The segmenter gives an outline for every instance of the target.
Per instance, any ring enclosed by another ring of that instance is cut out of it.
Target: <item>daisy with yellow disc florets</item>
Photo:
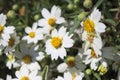
[[[96,70],[98,66],[98,62],[103,58],[101,57],[102,55],[101,49],[103,44],[102,45],[102,40],[100,34],[101,33],[105,32],[105,29],[106,27],[104,23],[100,22],[101,16],[101,12],[97,9],[95,8],[91,14],[86,20],[81,23],[81,24],[83,27],[82,40],[85,41],[84,52],[83,54],[87,56],[86,57],[84,61],[82,61],[86,64],[90,64],[90,68],[94,70]]]
[[[39,26],[43,27],[44,33],[49,33],[54,26],[56,24],[60,24],[65,22],[65,20],[62,16],[61,18],[61,9],[58,7],[54,5],[51,10],[51,12],[50,12],[45,8],[42,9],[41,13],[44,18],[39,20],[38,23]]]
[[[68,35],[70,34],[67,32],[66,33],[66,28],[62,27],[59,29],[59,30],[58,32],[55,28],[52,32],[51,35],[51,39],[48,39],[45,46],[46,48],[46,53],[49,55],[51,55],[51,59],[54,60],[54,59],[57,60],[58,58],[59,57],[63,59],[67,54],[67,53],[65,48],[69,48],[73,46],[74,40],[71,39],[72,35]]]

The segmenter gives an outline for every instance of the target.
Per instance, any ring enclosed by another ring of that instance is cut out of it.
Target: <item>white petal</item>
[[[29,54],[29,49],[28,51],[27,44],[25,43],[21,43],[20,46],[20,50],[22,54]]]
[[[100,37],[96,37],[98,38],[94,38],[93,45],[91,46],[98,48],[96,49],[101,49],[103,44],[102,45],[102,41]]]
[[[20,53],[19,51],[15,51],[15,56],[20,59],[22,59],[22,58],[24,54]]]
[[[5,27],[4,32],[4,33],[11,34],[14,32],[15,27],[11,26],[7,26],[9,27]]]
[[[87,32],[85,30],[82,34],[82,40],[85,41],[87,40]]]
[[[42,80],[42,77],[40,76],[34,76],[36,77],[31,77],[31,80]]]
[[[38,20],[38,25],[42,27],[46,27],[44,26],[48,25],[47,19],[42,19]]]
[[[16,77],[20,79],[22,76],[20,71],[16,71],[15,73]]]
[[[37,71],[41,69],[40,64],[39,66],[38,62],[34,62],[29,65],[31,66],[28,66],[29,70],[32,71]]]
[[[26,33],[30,33],[32,30],[30,27],[26,27],[25,30]]]
[[[38,71],[39,70],[33,70],[35,71],[31,71],[30,76],[31,77],[33,77],[37,75]]]
[[[52,37],[57,36],[58,36],[58,33],[56,29],[54,29],[51,34]]]
[[[37,22],[33,23],[32,28],[33,31],[36,31],[37,29],[37,23],[35,23]]]
[[[64,36],[66,33],[66,29],[63,25],[59,30],[58,32],[59,36],[64,37]]]
[[[91,14],[90,16],[90,20],[91,18],[95,23],[100,21],[101,16],[101,12],[99,10],[95,8]]]
[[[12,77],[9,75],[8,74],[6,80],[12,80]]]
[[[13,64],[8,61],[6,65],[10,70],[12,66],[12,65]]]
[[[64,47],[60,47],[62,48],[57,49],[57,53],[61,59],[65,59],[64,58],[67,54],[67,53]]]
[[[62,64],[59,64],[57,68],[58,72],[62,73],[66,71],[68,67],[69,66],[65,63],[60,63]]]
[[[54,80],[65,80],[65,79],[59,76]]]
[[[54,5],[51,10],[52,17],[53,16],[60,17],[61,15],[61,9],[58,7]]]
[[[66,20],[62,17],[61,17],[57,18],[57,19],[56,23],[59,24],[66,22],[64,21]]]
[[[23,65],[20,69],[20,71],[24,76],[25,74],[25,76],[29,74],[29,71],[27,67]]]
[[[106,28],[105,24],[104,24],[100,22],[99,22],[95,24],[95,28],[96,32],[102,33],[105,32],[105,28]]]
[[[64,75],[64,79],[67,80],[72,80],[72,76],[70,72],[65,72]]]
[[[63,45],[65,48],[69,48],[73,46],[74,42],[70,37],[66,36],[63,38]]]
[[[96,63],[92,62],[90,65],[91,69],[96,70],[98,66],[97,65]]]
[[[38,54],[40,55],[36,57],[37,60],[41,60],[45,57],[43,52],[39,52]]]
[[[43,8],[41,12],[43,17],[47,19],[51,16],[50,15],[49,11],[45,8]]]
[[[6,23],[6,19],[7,19],[6,15],[3,14],[3,12],[1,15],[0,13],[0,23],[3,27]]]
[[[100,55],[101,57],[102,53],[96,46],[93,46],[93,48],[97,56]]]

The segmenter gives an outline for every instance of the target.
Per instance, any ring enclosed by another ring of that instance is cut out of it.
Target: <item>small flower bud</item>
[[[104,75],[108,70],[107,68],[107,64],[108,63],[104,62],[98,67],[98,70],[100,75]]]
[[[13,10],[18,10],[19,7],[18,4],[14,4],[12,7]]]
[[[86,71],[86,74],[90,75],[92,72],[92,70],[90,69],[86,69],[85,73]]]
[[[79,0],[74,0],[74,3],[77,4],[79,3]]]
[[[40,15],[38,14],[37,13],[34,17],[35,22],[36,21],[40,19]]]
[[[22,6],[19,10],[19,13],[22,17],[23,15],[24,17],[26,10],[25,6]]]
[[[74,5],[70,3],[70,4],[67,5],[67,7],[69,10],[73,10],[74,9]]]
[[[84,0],[83,5],[84,7],[89,9],[90,8],[91,8],[93,4],[91,0]]]
[[[15,18],[15,14],[16,15],[14,10],[9,10],[7,14],[7,17],[13,19],[11,18]]]
[[[73,67],[75,64],[75,57],[71,56],[68,56],[66,60],[66,62],[69,67]]]
[[[80,21],[84,19],[86,16],[86,12],[81,12],[78,16],[78,20],[80,20]]]

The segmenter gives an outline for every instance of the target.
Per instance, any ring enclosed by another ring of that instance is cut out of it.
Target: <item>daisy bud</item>
[[[24,17],[26,10],[25,6],[22,6],[19,10],[19,13],[22,17],[23,15]]]
[[[71,56],[68,56],[66,60],[66,62],[69,67],[73,67],[75,64],[75,57]]]
[[[74,3],[77,4],[79,3],[79,0],[74,0]]]
[[[87,13],[85,12],[81,12],[78,16],[78,18],[80,21],[84,19],[85,18]]]
[[[67,5],[67,7],[69,10],[73,10],[74,9],[74,5],[70,3],[70,4]]]
[[[86,74],[90,75],[92,72],[92,70],[91,69],[87,69],[85,70]]]
[[[85,8],[91,8],[93,4],[91,0],[84,0],[83,5]]]
[[[36,21],[40,19],[40,15],[38,14],[37,13],[34,17],[35,22]]]
[[[14,4],[12,7],[13,10],[18,10],[19,7],[18,4]]]
[[[15,18],[15,14],[16,15],[14,10],[9,10],[7,14],[7,17],[13,19],[11,18]]]
[[[104,75],[108,70],[107,68],[107,64],[108,63],[104,62],[99,66],[98,70],[100,74],[100,75]]]

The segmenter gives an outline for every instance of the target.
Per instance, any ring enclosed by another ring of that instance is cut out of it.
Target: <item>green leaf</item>
[[[98,79],[96,80],[101,80],[101,78],[99,74],[97,73],[93,73],[94,77]]]
[[[103,57],[114,61],[120,58],[119,57],[115,52],[114,53],[115,48],[116,47],[105,47],[102,49]]]
[[[78,29],[77,28],[80,23],[80,22],[77,17],[74,19],[74,26],[70,28],[70,30],[69,34],[71,34],[76,30],[74,29]]]
[[[98,0],[94,7],[95,9],[95,7],[99,7],[101,5],[104,0]]]
[[[48,66],[47,64],[43,70],[42,79],[43,80],[49,80],[47,79],[48,71]]]
[[[103,21],[114,26],[116,25],[116,22],[112,19],[106,19]]]

